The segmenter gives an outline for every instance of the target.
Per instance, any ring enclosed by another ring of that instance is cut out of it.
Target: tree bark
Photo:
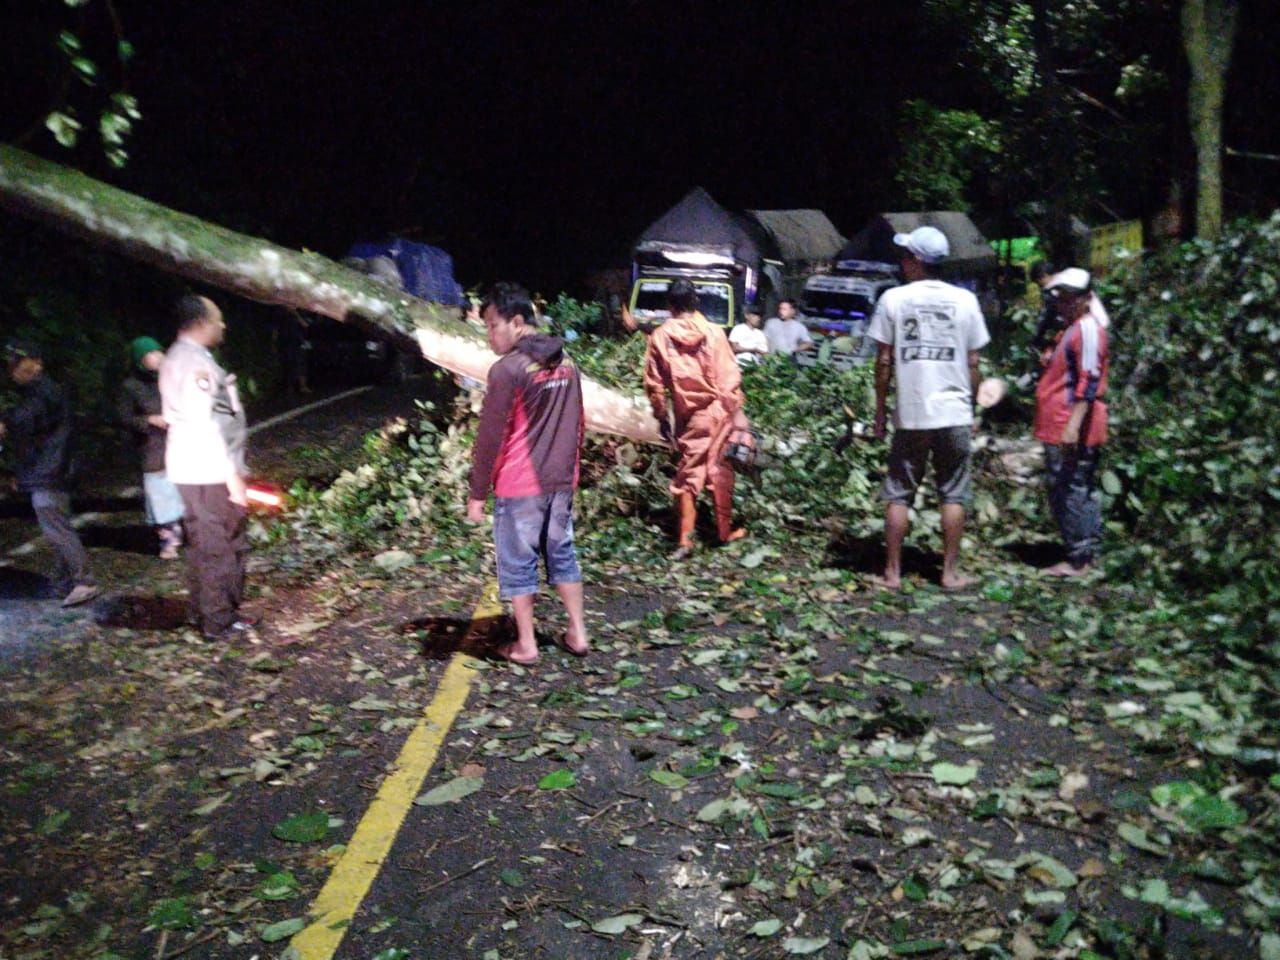
[[[8,145],[0,144],[0,206],[118,253],[259,302],[306,310],[344,322],[362,318],[398,337],[412,339],[426,359],[450,371],[483,381],[495,357],[479,334],[455,318],[453,308],[431,303],[379,284],[368,277],[310,251],[296,251],[175,211]],[[640,441],[660,442],[657,425],[644,398],[626,395],[583,378],[587,429],[621,435]]]
[[[1182,8],[1182,37],[1190,68],[1188,107],[1190,126],[1197,157],[1196,235],[1208,239],[1217,238],[1222,226],[1222,117],[1225,88],[1238,16],[1239,0],[1184,0]]]

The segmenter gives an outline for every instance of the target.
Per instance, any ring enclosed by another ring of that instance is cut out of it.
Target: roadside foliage
[[[871,369],[797,368],[777,358],[745,373],[748,409],[772,464],[738,481],[737,510],[752,535],[721,549],[708,543],[684,563],[672,565],[668,451],[589,435],[576,523],[594,652],[580,661],[544,645],[536,667],[478,662],[464,706],[408,811],[392,854],[346,933],[344,952],[371,957],[813,957],[848,960],[919,956],[1073,960],[1280,959],[1280,675],[1272,616],[1276,585],[1275,286],[1280,273],[1280,220],[1242,226],[1214,246],[1189,245],[1137,265],[1101,291],[1114,319],[1113,436],[1103,463],[1108,530],[1101,572],[1064,584],[1036,572],[1056,554],[1027,436],[1029,397],[1016,392],[980,431],[975,504],[964,559],[981,580],[974,590],[951,595],[936,588],[937,506],[922,496],[908,542],[906,590],[893,596],[867,587],[882,550],[877,494],[886,447],[870,439]],[[32,892],[7,903],[0,953],[27,958],[290,956],[288,945],[438,683],[442,662],[460,648],[479,655],[510,634],[501,618],[470,639],[471,615],[492,571],[490,530],[462,522],[477,398],[446,383],[414,417],[371,434],[358,452],[298,452],[321,482],[294,487],[290,512],[256,531],[263,644],[231,647],[219,659],[180,628],[103,627],[0,676],[8,750],[1,761],[7,880]],[[597,338],[594,310],[563,299],[548,310],[582,368],[605,383],[638,390],[644,340]],[[1023,372],[1013,352],[986,358],[990,373]],[[538,620],[549,635],[561,625],[554,601],[540,601]]]

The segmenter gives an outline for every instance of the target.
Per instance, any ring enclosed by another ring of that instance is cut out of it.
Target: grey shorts
[[[889,454],[888,471],[880,497],[884,502],[912,506],[917,489],[924,476],[928,462],[932,460],[935,482],[941,503],[967,505],[971,495],[970,451],[972,432],[970,425],[925,430],[894,430]]]

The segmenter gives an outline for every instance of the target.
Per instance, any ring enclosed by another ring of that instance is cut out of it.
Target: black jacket
[[[69,478],[72,428],[72,410],[65,391],[45,373],[19,390],[22,400],[2,417],[7,430],[4,442],[11,449],[18,491],[29,492],[45,489],[66,490]]]
[[[165,458],[166,430],[147,423],[147,416],[161,414],[161,403],[157,376],[153,373],[134,373],[123,382],[117,405],[117,416],[121,423],[130,430],[136,440],[142,461],[143,473],[161,472],[165,470]]]

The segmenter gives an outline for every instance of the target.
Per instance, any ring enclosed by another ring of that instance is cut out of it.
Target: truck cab
[[[698,291],[701,311],[711,323],[729,328],[741,319],[742,307],[756,294],[757,271],[735,260],[731,249],[700,245],[643,242],[636,248],[633,266],[633,282],[629,304],[631,312],[638,322],[645,325],[659,323],[668,318],[667,292],[671,284],[679,279],[690,280]]]
[[[864,336],[876,303],[883,291],[899,284],[895,267],[891,264],[874,261],[846,260],[839,261],[835,272],[813,276],[807,280],[801,297],[800,310],[805,324],[815,336],[832,338],[838,343],[837,352],[853,354],[861,362],[875,354],[875,346]]]

